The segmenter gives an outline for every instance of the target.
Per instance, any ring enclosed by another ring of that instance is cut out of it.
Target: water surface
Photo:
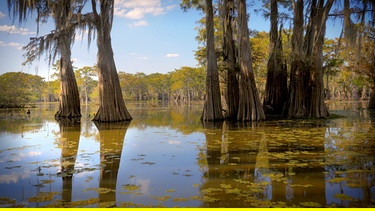
[[[326,120],[286,120],[231,124],[227,122],[215,124],[202,124],[199,119],[202,108],[201,104],[185,105],[145,103],[140,104],[132,103],[127,105],[134,120],[129,123],[97,124],[90,121],[95,111],[94,107],[82,107],[84,114],[80,121],[56,121],[53,117],[57,105],[47,104],[31,109],[31,115],[27,116],[25,110],[0,110],[0,207],[201,207],[375,207],[375,113],[365,109],[366,103],[357,102],[329,103],[330,112],[346,116],[342,118]]]

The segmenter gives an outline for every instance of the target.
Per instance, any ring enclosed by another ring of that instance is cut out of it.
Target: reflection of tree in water
[[[245,193],[243,189],[237,189],[239,188],[236,180],[244,180],[254,182],[254,165],[256,158],[256,148],[250,147],[245,148],[242,144],[233,139],[241,140],[251,132],[237,133],[235,137],[231,131],[232,130],[237,130],[240,128],[238,124],[234,125],[226,122],[203,122],[203,127],[205,128],[206,144],[205,149],[201,149],[199,161],[204,174],[203,178],[204,181],[201,187],[201,192],[203,195],[203,207],[246,207],[244,200],[239,195],[240,192]]]
[[[84,137],[88,137],[95,136],[93,135],[97,132],[94,126],[93,127],[94,122],[92,121],[93,115],[92,110],[93,110],[97,109],[92,106],[85,105],[83,109],[81,110],[82,114],[81,120],[82,124],[81,135]]]
[[[264,135],[263,134],[261,138],[259,141],[259,145],[258,152],[256,157],[254,174],[255,178],[255,179],[254,183],[263,184],[261,183],[265,184],[264,190],[259,197],[260,198],[270,200],[272,199],[272,188],[270,176],[271,175],[269,167],[269,158],[267,146],[267,142]]]
[[[136,127],[138,129],[145,129],[145,127],[171,127],[179,131],[184,134],[188,134],[197,131],[201,126],[199,123],[201,112],[200,108],[198,111],[197,107],[202,105],[177,105],[171,104],[170,107],[161,105],[160,107],[154,107],[147,104],[136,104],[140,106],[134,108],[130,105],[129,110],[134,118],[132,121],[132,127]]]
[[[336,121],[327,129],[326,136],[325,150],[326,164],[325,168],[327,172],[326,178],[327,182],[327,186],[331,187],[334,198],[328,203],[333,203],[339,206],[366,207],[374,205],[375,195],[372,189],[375,185],[375,123],[375,111],[360,109],[361,115],[351,117],[340,121]]]
[[[64,118],[62,119],[55,119],[59,122],[60,132],[59,145],[61,148],[61,172],[58,173],[62,176],[63,187],[62,194],[62,200],[65,202],[72,202],[72,179],[74,171],[74,168],[78,150],[81,129],[80,118]]]
[[[270,123],[238,123],[234,124],[222,123],[208,123],[204,124],[206,140],[206,146],[200,150],[198,162],[203,173],[203,183],[200,190],[203,196],[203,207],[271,207],[297,205],[307,202],[315,202],[312,204],[322,206],[326,205],[325,194],[325,179],[321,167],[309,163],[316,163],[321,160],[324,142],[324,127],[318,127],[310,132],[306,132],[307,128],[280,127]],[[319,140],[313,142],[311,138],[318,138]],[[297,135],[300,140],[295,139]]]
[[[99,187],[101,191],[99,191],[99,200],[102,204],[104,202],[111,203],[115,207],[116,199],[116,188],[118,173],[124,140],[128,127],[130,122],[105,123],[95,122],[95,124],[99,131],[100,151],[100,160],[102,167],[101,166]]]

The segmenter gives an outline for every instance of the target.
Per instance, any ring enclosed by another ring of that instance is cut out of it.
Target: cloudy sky
[[[197,63],[194,58],[194,52],[197,48],[198,44],[194,37],[197,35],[196,29],[198,20],[202,17],[201,13],[195,10],[184,12],[179,7],[180,0],[115,0],[115,14],[112,32],[112,42],[117,70],[130,73],[143,72],[147,74],[158,72],[163,73],[171,72],[183,66],[190,66],[195,67]],[[36,15],[30,15],[26,23],[19,24],[18,21],[13,22],[9,16],[7,8],[6,1],[0,1],[0,74],[11,71],[15,72],[20,71],[32,74],[37,74],[43,77],[47,80],[52,71],[44,57],[30,65],[22,66],[23,56],[24,52],[21,48],[28,43],[30,37],[36,36],[37,27],[34,21]],[[81,40],[78,35],[72,50],[72,56],[75,67],[91,66],[96,63],[96,44],[94,41],[88,49],[86,39]],[[255,5],[254,8],[248,8],[251,14],[249,24],[250,28],[260,31],[269,31],[269,23],[263,17],[253,14],[252,11],[262,5]],[[39,36],[47,33],[53,29],[53,24],[48,23],[40,26]]]

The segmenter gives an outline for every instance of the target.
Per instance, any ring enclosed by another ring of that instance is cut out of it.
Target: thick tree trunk
[[[329,113],[324,101],[324,95],[323,72],[322,68],[323,62],[323,56],[322,52],[324,40],[327,16],[330,9],[333,3],[333,0],[329,0],[324,6],[324,0],[312,0],[310,17],[306,33],[305,40],[303,40],[303,0],[298,0],[294,6],[294,24],[292,40],[292,59],[290,81],[290,92],[288,104],[288,117],[307,118],[305,117],[322,118],[329,117]]]
[[[282,44],[281,35],[278,34],[278,9],[277,0],[271,0],[271,16],[270,18],[271,22],[270,39],[269,54],[269,58],[267,66],[267,70],[266,93],[264,101],[264,106],[269,106],[273,109],[268,113],[278,115],[283,114],[283,110],[284,106],[288,99],[287,76],[287,70],[284,61],[282,57]]]
[[[313,27],[315,27],[314,34],[313,38],[315,42],[312,48],[312,62],[309,81],[310,105],[308,117],[321,118],[325,118],[329,116],[329,113],[324,101],[324,92],[323,69],[323,48],[326,29],[326,21],[330,10],[333,4],[334,0],[328,0],[324,6],[324,0],[319,0],[316,6],[316,15],[310,18],[315,19]]]
[[[240,67],[239,86],[239,104],[237,118],[238,121],[255,121],[264,120],[265,116],[263,108],[256,88],[253,70],[251,56],[251,50],[249,38],[249,34],[247,17],[246,6],[246,0],[239,0],[238,11],[238,23],[239,31],[238,29],[239,49],[239,63]]]
[[[370,97],[369,102],[368,109],[375,109],[375,78],[373,78],[373,83],[371,87],[370,93]]]
[[[54,116],[57,118],[68,118],[79,117],[81,116],[80,105],[80,101],[78,87],[74,73],[71,60],[71,52],[72,36],[75,32],[69,29],[60,36],[57,42],[57,49],[61,56],[59,68],[60,84],[59,109]],[[68,15],[71,9],[70,1],[66,0],[62,3],[62,10],[57,14],[61,14],[61,17],[54,17],[55,21],[56,29],[60,30],[65,27],[69,20]]]
[[[237,77],[238,71],[236,67],[235,44],[233,37],[232,18],[234,11],[234,0],[224,0],[224,19],[223,23],[224,33],[224,42],[223,46],[224,52],[224,61],[226,65],[227,73],[227,90],[226,94],[227,110],[225,118],[230,119],[236,119],[238,111],[239,91],[239,86]]]
[[[100,4],[100,15],[96,15],[96,25],[98,32],[97,42],[98,50],[97,58],[98,76],[98,81],[100,100],[99,108],[93,120],[93,121],[104,122],[109,122],[130,121],[132,118],[127,109],[122,94],[120,84],[114,60],[110,34],[112,26],[113,16],[113,1],[106,1],[102,0]]]
[[[207,50],[206,54],[207,62],[206,88],[206,97],[202,114],[201,119],[204,121],[215,121],[223,119],[221,99],[218,72],[216,56],[214,45],[214,34],[213,11],[212,0],[206,0],[206,23],[207,45]]]
[[[57,118],[67,118],[80,117],[81,115],[80,106],[80,102],[78,88],[73,69],[71,59],[71,37],[67,35],[63,35],[58,42],[58,48],[61,54],[59,71],[60,77],[60,90],[59,105],[59,109],[54,116]]]
[[[287,117],[296,117],[298,118],[307,116],[307,95],[306,97],[307,92],[308,80],[309,72],[305,64],[305,54],[303,51],[303,46],[304,40],[303,38],[304,16],[303,12],[304,8],[304,0],[298,0],[293,4],[294,10],[294,24],[292,38],[292,52],[291,57],[292,59],[291,64],[289,96],[287,107]]]
[[[319,37],[314,49],[313,56],[313,62],[311,67],[310,76],[309,93],[310,91],[310,107],[308,115],[310,117],[317,117],[315,118],[328,117],[329,115],[328,110],[326,107],[324,100],[324,94],[323,73],[322,69],[323,63],[323,53],[324,35],[322,35]]]

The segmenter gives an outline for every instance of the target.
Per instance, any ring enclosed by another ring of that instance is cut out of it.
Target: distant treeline
[[[156,73],[147,75],[143,73],[138,73],[134,74],[121,72],[118,73],[123,94],[126,101],[164,100],[188,101],[189,100],[201,100],[204,98],[205,86],[205,73],[203,68],[182,67],[166,74]],[[0,90],[0,107],[23,107],[27,104],[38,102],[57,102],[60,94],[60,82],[58,78],[51,81],[46,81],[41,76],[20,72],[8,72],[0,76],[0,83],[3,87]],[[75,70],[75,74],[80,94],[81,103],[93,102],[98,101],[99,93],[97,86],[98,83],[96,74],[96,66],[90,67],[86,66]],[[57,74],[53,74],[51,78],[57,78]]]
[[[187,67],[185,66],[170,72],[164,74],[158,73],[147,74],[140,72],[134,74],[122,72],[118,73],[121,87],[125,101],[170,100],[178,101],[203,100],[205,97],[205,85],[206,75],[204,66],[198,67]],[[324,75],[325,99],[337,99],[344,100],[349,99],[354,100],[369,99],[372,83],[370,75],[367,67],[354,68],[355,61],[352,57],[351,49],[345,46],[345,42],[341,40],[341,44],[340,49],[337,54],[338,39],[326,39],[324,47],[324,65],[323,69]],[[38,102],[57,102],[60,94],[60,81],[58,77],[58,66],[59,60],[52,67],[54,74],[51,75],[52,81],[46,81],[41,76],[29,74],[21,72],[10,72],[0,75],[0,107],[22,107],[26,104]],[[261,100],[265,95],[265,85],[267,73],[269,34],[265,32],[255,32],[250,39],[253,47],[252,56],[256,83]],[[85,66],[74,70],[80,94],[81,103],[94,102],[98,102],[99,98],[97,75],[97,69],[95,65],[93,66]],[[225,68],[219,58],[219,70],[220,86],[223,91],[225,89],[227,81]],[[287,47],[284,52],[290,52]],[[282,41],[288,43],[287,39]],[[286,65],[290,68],[290,63]],[[286,47],[291,45],[285,44]],[[368,46],[373,44],[368,43]]]

